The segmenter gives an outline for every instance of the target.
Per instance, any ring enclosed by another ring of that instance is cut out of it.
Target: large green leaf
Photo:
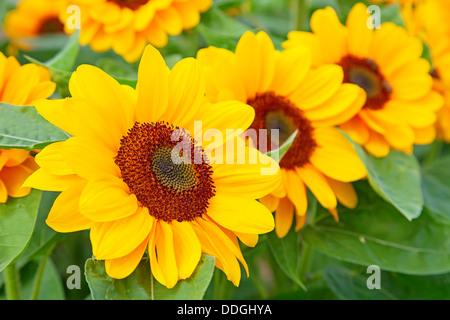
[[[371,274],[365,271],[353,270],[347,268],[334,266],[325,269],[324,274],[325,281],[329,287],[340,299],[349,300],[447,300],[450,295],[450,274],[434,276],[415,276],[405,275],[387,272],[380,272],[380,289],[368,289],[367,285],[367,281]]]
[[[381,158],[377,158],[365,152],[363,148],[355,143],[344,133],[343,133],[353,145],[360,158],[367,168],[369,182],[372,187],[380,196],[391,204],[410,221],[419,217],[423,209],[424,204],[421,186],[421,175],[420,166],[414,155],[410,155],[399,151],[391,151],[388,156]]]
[[[332,218],[328,217],[321,219],[314,225],[308,226],[302,231],[305,241],[319,251],[338,259],[366,266],[377,265],[383,270],[415,275],[429,275],[450,272],[450,230],[448,226],[435,221],[425,209],[420,218],[410,222],[400,216],[395,208],[372,192],[366,183],[360,182],[357,187],[360,202],[356,209],[339,208],[340,223],[336,223]]]
[[[203,255],[199,264],[191,277],[188,279],[178,282],[174,288],[168,289],[156,281],[153,277],[150,270],[150,264],[147,259],[143,259],[133,273],[127,278],[119,280],[110,278],[106,273],[104,265],[104,261],[99,261],[92,259],[87,259],[85,267],[85,275],[91,291],[92,298],[95,300],[201,300],[211,280],[214,270],[214,258],[207,255]]]
[[[434,218],[438,221],[445,224],[450,225],[450,157],[445,157],[430,165],[424,166],[422,172],[423,172],[422,189],[423,189],[425,206],[430,210]]]
[[[54,202],[60,193],[58,192],[43,191],[39,207],[37,219],[36,220],[35,229],[26,251],[24,253],[19,261],[23,263],[29,261],[29,260],[46,254],[51,251],[56,244],[66,238],[69,235],[65,233],[58,233],[51,229],[45,222],[52,206]]]
[[[32,190],[29,196],[21,198],[9,198],[6,204],[0,204],[0,272],[4,270],[8,265],[16,260],[23,253],[27,246],[33,233],[41,196],[42,192],[37,190]]]
[[[16,106],[3,103],[0,103],[0,148],[6,149],[13,148],[17,148],[30,150],[35,149],[41,149],[51,143],[68,139],[69,135],[46,120],[40,115],[34,107],[30,106]]]
[[[295,232],[292,230],[283,238],[279,239],[275,232],[272,232],[267,235],[267,237],[271,250],[274,256],[276,261],[280,267],[286,275],[303,289],[306,289],[300,278],[300,274],[299,270],[301,253],[300,252],[300,242],[299,233]]]

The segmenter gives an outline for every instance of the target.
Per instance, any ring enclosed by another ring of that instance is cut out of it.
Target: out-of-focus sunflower
[[[5,57],[0,51],[0,102],[17,105],[31,105],[35,100],[39,99],[48,98],[55,91],[55,84],[50,81],[50,76],[47,70],[34,64],[29,64],[21,66],[14,57]],[[29,187],[22,187],[23,182],[27,179],[29,175],[37,169],[34,159],[28,151],[15,149],[7,150],[0,149],[0,203],[5,203],[9,197],[22,197],[28,195],[31,190]]]
[[[445,100],[444,107],[438,112],[437,127],[438,138],[450,142],[450,0],[424,0],[414,8],[410,19],[415,22],[407,25],[414,25],[413,29],[409,28],[409,32],[419,35],[424,41],[429,48],[433,66],[431,74],[434,81],[434,88],[442,94]]]
[[[10,38],[12,47],[8,48],[11,50],[17,49],[26,50],[32,49],[30,45],[27,41],[38,36],[54,33],[64,33],[64,25],[60,20],[60,14],[66,9],[66,0],[23,0],[18,4],[16,9],[11,11],[5,16],[4,29],[8,38]]]
[[[296,211],[296,230],[304,226],[307,207],[307,198],[306,187],[308,187],[322,205],[329,210],[338,219],[336,208],[338,201],[351,209],[357,205],[357,196],[350,182],[358,180],[366,176],[366,170],[351,145],[334,126],[349,120],[361,109],[365,95],[355,84],[342,84],[344,75],[341,67],[334,65],[325,65],[312,69],[312,57],[309,48],[301,48],[280,52],[276,50],[269,36],[263,32],[256,34],[247,31],[239,41],[235,53],[227,50],[213,47],[200,50],[198,54],[198,61],[202,64],[207,81],[206,95],[212,101],[225,101],[229,99],[236,99],[255,108],[256,116],[250,128],[256,130],[258,148],[262,147],[259,130],[279,130],[279,142],[274,141],[274,147],[281,145],[297,130],[297,135],[292,145],[280,162],[283,175],[283,184],[271,194],[261,200],[275,215],[276,232],[279,237],[284,237],[291,227]]]
[[[117,0],[73,0],[68,4],[79,6],[81,14],[81,25],[80,44],[89,45],[95,51],[101,52],[112,49],[131,63],[140,58],[145,47],[149,43],[157,47],[163,47],[167,45],[169,35],[178,35],[184,30],[194,28],[200,22],[200,13],[209,9],[213,0],[129,0],[125,1]],[[66,32],[74,32],[66,28]]]
[[[422,42],[418,37],[410,36],[405,29],[390,23],[383,23],[380,29],[373,29],[366,27],[370,17],[364,4],[359,3],[353,7],[347,19],[346,27],[341,24],[334,10],[329,7],[317,11],[313,14],[311,22],[312,33],[294,31],[289,34],[288,41],[284,43],[284,48],[294,48],[308,45],[313,51],[313,64],[318,66],[335,62],[344,69],[344,82],[358,84],[368,95],[363,108],[356,116],[340,126],[345,131],[358,143],[364,146],[367,151],[377,157],[384,157],[393,149],[411,153],[415,144],[429,144],[436,138],[436,111],[442,107],[443,101],[442,96],[432,89],[433,81],[430,75],[430,64],[421,57],[423,46]]]
[[[417,3],[424,0],[370,0],[370,2],[378,4],[381,3],[385,3],[389,4],[398,3],[402,5],[408,5]]]
[[[72,97],[64,100],[42,101],[36,103],[37,110],[48,120],[72,135],[70,139],[46,147],[35,159],[41,168],[30,177],[25,184],[39,189],[62,191],[50,212],[47,221],[48,225],[61,233],[89,229],[94,255],[97,259],[105,260],[106,272],[113,278],[125,278],[135,269],[147,248],[152,272],[157,280],[169,288],[174,287],[178,280],[190,277],[198,263],[202,252],[216,257],[216,265],[223,270],[234,284],[238,286],[241,276],[239,261],[248,269],[239,247],[238,238],[247,245],[254,246],[258,240],[258,234],[269,232],[274,228],[273,216],[267,208],[255,200],[271,192],[281,181],[281,173],[275,161],[262,154],[254,164],[209,163],[209,158],[204,152],[209,145],[194,130],[194,121],[202,121],[203,132],[213,128],[223,133],[224,140],[215,141],[213,145],[229,140],[225,134],[227,129],[247,129],[254,117],[253,109],[237,101],[211,104],[204,97],[204,81],[197,61],[191,58],[181,61],[170,71],[159,52],[149,45],[145,51],[140,64],[136,91],[130,87],[123,86],[98,68],[86,65],[80,66],[70,79],[69,87]],[[173,163],[172,153],[182,143],[183,158],[188,155],[192,162]],[[274,175],[261,175],[264,164],[275,165]]]

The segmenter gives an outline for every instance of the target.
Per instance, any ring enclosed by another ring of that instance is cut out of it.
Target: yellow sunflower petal
[[[200,260],[201,256],[201,245],[199,240],[194,230],[189,222],[182,222],[172,221],[171,225],[173,233],[173,241],[175,249],[175,256],[176,258],[179,276],[180,279],[186,279],[190,277],[197,266]]]
[[[90,232],[90,237],[94,256],[100,260],[120,258],[127,255],[136,249],[149,235],[153,224],[154,219],[150,216],[147,208],[140,207],[134,214],[122,219],[109,222],[93,222]]]
[[[31,175],[33,171],[27,167],[23,165],[19,165],[12,167],[5,167],[1,170],[0,175],[0,180],[2,180],[8,192],[8,195],[12,197],[23,197],[29,194],[31,190],[29,187],[24,187],[22,186],[25,181]]]
[[[174,287],[178,280],[178,271],[176,259],[176,254],[174,245],[173,230],[169,224],[161,220],[159,220],[156,227],[157,231],[155,236],[157,237],[156,246],[156,251],[158,263],[165,277],[165,286],[170,289]]]
[[[308,164],[301,168],[297,168],[297,171],[301,179],[314,195],[322,206],[328,209],[336,208],[337,204],[337,200],[335,195],[333,191],[324,176],[316,169],[311,165]]]
[[[356,192],[351,183],[341,182],[328,177],[326,177],[328,183],[332,189],[336,196],[339,202],[348,208],[353,209],[357,206],[358,200]]]
[[[316,130],[316,140],[319,146],[315,150],[310,159],[311,163],[324,174],[334,179],[345,182],[355,181],[366,177],[367,173],[366,169],[350,142],[339,132],[333,128],[328,129],[322,128]]]
[[[275,229],[276,233],[279,238],[283,238],[289,231],[292,225],[293,220],[294,216],[294,205],[287,197],[280,200],[280,203],[275,213]]]
[[[310,71],[305,78],[306,79],[291,96],[291,100],[302,110],[308,110],[317,107],[332,97],[339,89],[341,87],[344,75],[341,67],[336,65],[324,65]]]
[[[304,184],[298,175],[296,171],[290,170],[282,170],[284,179],[283,178],[287,192],[287,197],[295,206],[296,211],[297,215],[305,215],[307,210],[307,196],[306,189]]]
[[[138,208],[136,196],[128,193],[128,187],[120,180],[118,178],[113,179],[94,181],[90,181],[84,189],[80,199],[80,212],[90,219],[96,222],[103,222],[112,221],[125,218],[134,214]]]
[[[162,56],[158,50],[151,46],[147,46],[142,57],[139,68],[137,88],[138,101],[137,102],[137,121],[150,123],[159,120],[164,113],[168,105],[169,95],[169,70]]]
[[[148,244],[148,237],[134,250],[126,256],[115,259],[109,259],[105,260],[105,265],[106,273],[111,277],[115,279],[122,279],[127,277],[135,270],[142,258]]]
[[[218,194],[211,199],[207,213],[214,221],[228,229],[239,232],[246,233],[253,233],[260,234],[270,232],[274,227],[273,216],[267,208],[255,200],[233,196]]]
[[[80,196],[87,182],[86,181],[82,181],[75,184],[61,193],[55,201],[45,222],[53,229],[58,232],[65,233],[89,229],[92,225],[92,221],[88,219],[79,212],[79,202]]]

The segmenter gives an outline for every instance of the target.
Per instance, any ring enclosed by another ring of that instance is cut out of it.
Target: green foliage
[[[16,199],[10,198],[6,204],[0,205],[0,271],[2,271],[9,265],[19,258],[26,248],[32,236],[34,229],[42,191],[33,190],[27,197]]]
[[[400,216],[394,207],[370,191],[366,183],[358,183],[359,203],[357,209],[340,208],[340,222],[336,223],[331,217],[324,217],[313,225],[308,226],[302,231],[305,241],[316,249],[325,253],[337,259],[366,266],[377,265],[383,270],[414,275],[430,275],[450,272],[450,247],[448,226],[436,222],[426,210],[419,218],[410,222]]]
[[[30,150],[37,149],[41,149],[52,142],[63,141],[70,137],[67,133],[45,120],[37,111],[33,106],[16,106],[3,103],[0,103],[0,148],[7,149],[13,148]]]

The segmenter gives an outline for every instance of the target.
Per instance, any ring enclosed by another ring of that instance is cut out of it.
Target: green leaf
[[[329,287],[340,299],[349,300],[447,300],[450,295],[450,274],[434,276],[413,276],[381,271],[380,276],[380,284],[381,288],[370,290],[367,286],[367,279],[372,275],[364,270],[351,270],[347,268],[332,266],[324,270],[324,279]]]
[[[20,261],[24,260],[27,261],[48,253],[59,242],[66,238],[68,234],[58,233],[56,232],[47,225],[45,221],[47,218],[51,208],[54,202],[60,193],[58,192],[43,191],[39,207],[37,219],[36,218],[35,230],[29,243],[27,249],[21,257]]]
[[[291,231],[285,237],[280,239],[275,232],[267,233],[267,237],[269,245],[277,263],[285,274],[298,285],[303,289],[306,290],[306,288],[300,278],[300,274],[299,270],[301,253],[300,255],[300,242],[299,233]]]
[[[87,259],[85,267],[85,274],[93,300],[201,300],[211,280],[214,270],[214,258],[207,255],[203,255],[197,268],[189,279],[179,281],[174,288],[168,289],[156,281],[150,271],[150,264],[147,259],[143,259],[137,268],[129,277],[119,280],[110,278],[106,273],[104,265],[104,261],[100,261],[92,259]]]
[[[421,217],[411,222],[404,219],[398,214],[395,208],[372,192],[365,182],[355,184],[360,201],[356,209],[339,208],[340,223],[336,223],[333,218],[327,217],[320,220],[314,225],[309,225],[302,230],[304,240],[315,249],[335,258],[365,266],[378,265],[383,270],[414,275],[429,275],[450,272],[450,230],[448,226],[435,221],[426,210],[422,213]]]
[[[424,197],[425,206],[429,209],[435,219],[439,222],[446,224],[450,226],[450,170],[449,172],[450,164],[450,157],[444,157],[429,165],[423,167],[422,186]]]
[[[362,275],[354,271],[341,267],[332,266],[325,269],[324,274],[324,280],[332,291],[342,300],[399,300],[392,293],[383,289],[384,288],[370,290],[367,286],[367,280],[370,274]]]
[[[391,151],[388,156],[381,158],[377,158],[365,152],[363,148],[355,143],[344,133],[343,133],[353,145],[360,158],[366,167],[368,172],[368,179],[371,186],[380,196],[391,204],[410,221],[419,217],[423,209],[424,203],[421,185],[421,175],[420,166],[414,155],[410,155],[399,151]]]
[[[28,196],[21,198],[9,198],[6,204],[0,204],[0,272],[4,270],[7,266],[19,258],[26,248],[32,236],[38,211],[41,196],[42,192],[37,190],[32,190]]]
[[[35,149],[41,149],[51,143],[68,139],[69,135],[46,120],[41,116],[33,106],[16,106],[3,103],[0,103],[0,148],[6,149],[17,148],[30,150]]]
[[[279,149],[273,150],[267,152],[267,155],[272,158],[278,162],[282,161],[281,160],[285,155],[286,154],[293,143],[298,133],[298,130],[296,130],[284,143]]]
[[[204,37],[208,46],[214,46],[234,51],[234,50],[239,39],[249,28],[245,25],[225,14],[221,11],[213,8],[206,13],[202,15],[202,19],[200,24],[195,29],[198,33]]]

